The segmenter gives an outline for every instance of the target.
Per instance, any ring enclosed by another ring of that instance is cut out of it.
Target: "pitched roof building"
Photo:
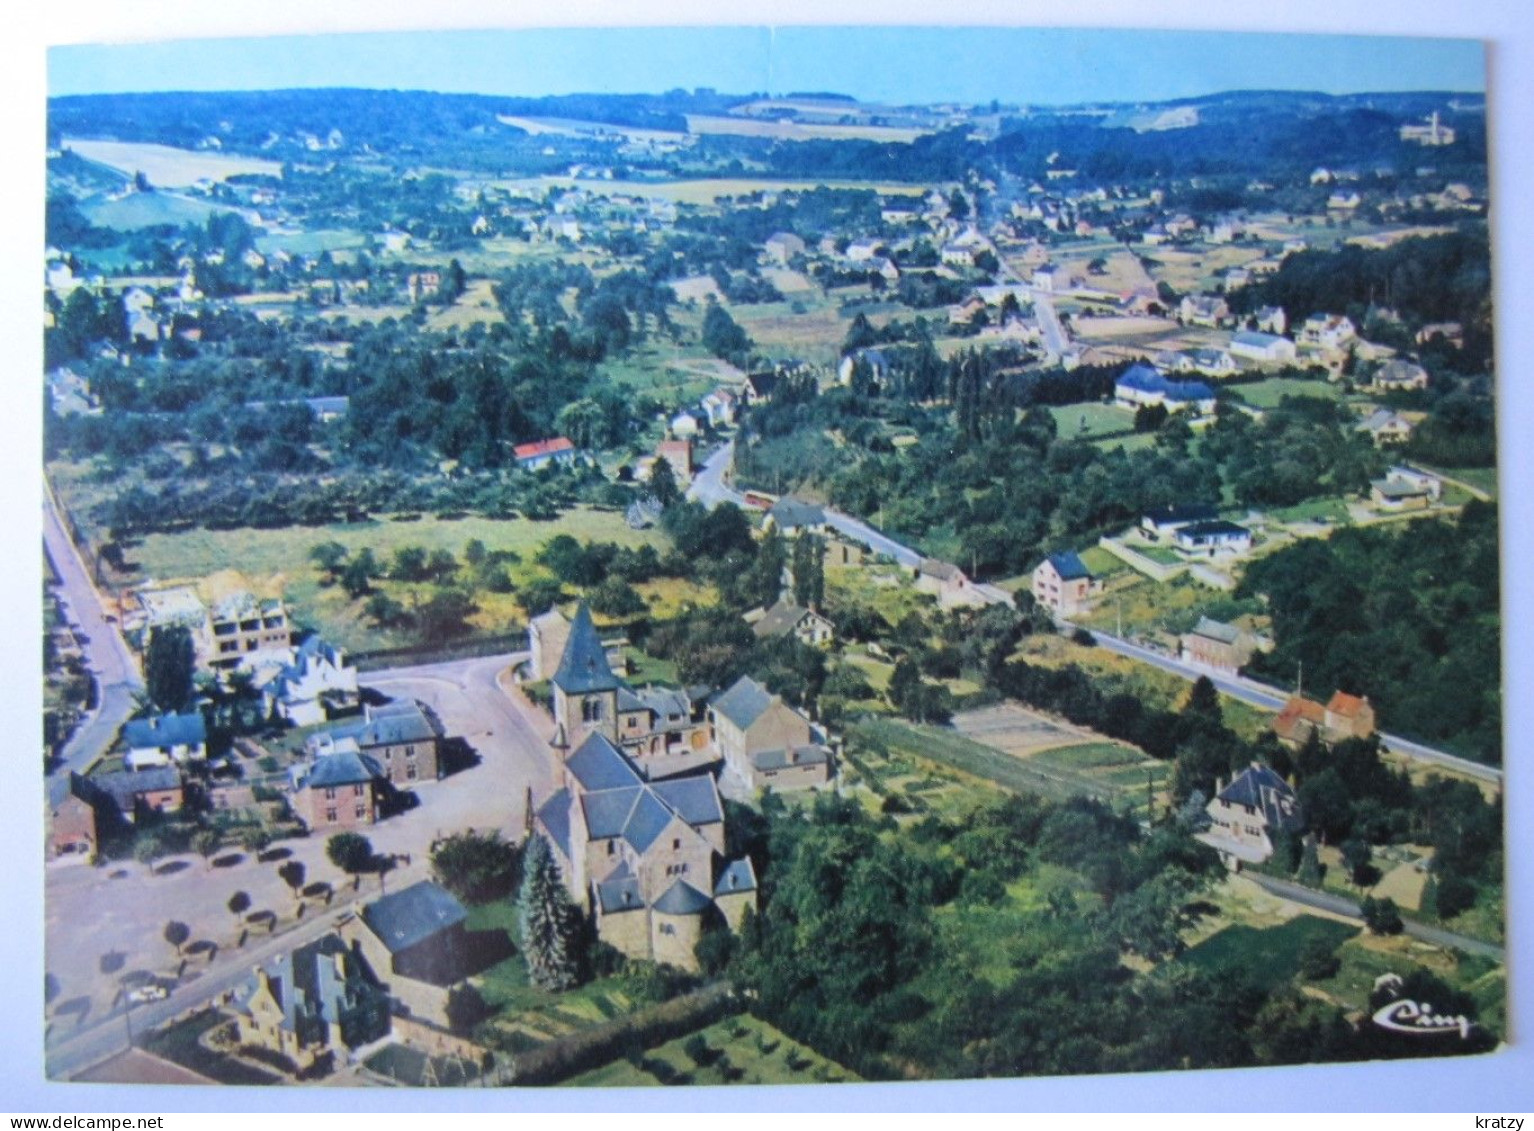
[[[599,937],[629,956],[697,969],[693,950],[702,933],[705,917],[717,913],[735,930],[748,907],[756,904],[756,880],[748,859],[725,861],[724,811],[712,776],[649,782],[605,735],[594,732],[559,762],[560,788],[536,811],[536,825],[550,843],[572,897],[595,914]]]
[[[1305,825],[1303,813],[1292,787],[1267,766],[1254,762],[1228,785],[1220,788],[1206,808],[1212,826],[1197,838],[1218,850],[1228,866],[1235,870],[1245,863],[1261,863],[1273,856],[1276,838],[1281,834],[1295,835],[1303,831]]]

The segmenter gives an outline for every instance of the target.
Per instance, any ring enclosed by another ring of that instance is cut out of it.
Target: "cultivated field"
[[[202,179],[219,180],[242,174],[258,174],[281,177],[282,167],[280,162],[208,152],[188,150],[156,144],[64,138],[60,145],[90,160],[121,170],[131,176],[141,171],[155,187],[187,187]]]
[[[724,135],[785,140],[859,140],[909,144],[929,131],[907,128],[849,125],[810,124],[788,121],[771,121],[723,116],[687,115],[689,133],[701,135]]]
[[[548,135],[582,137],[611,137],[620,136],[630,141],[645,142],[681,142],[686,140],[687,135],[679,132],[640,128],[616,124],[554,117],[524,117],[509,115],[497,115],[497,121],[535,136]]]

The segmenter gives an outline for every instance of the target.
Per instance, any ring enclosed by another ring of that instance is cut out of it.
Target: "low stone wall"
[[[1138,572],[1162,582],[1169,581],[1187,570],[1187,565],[1183,563],[1164,565],[1136,551],[1119,541],[1105,536],[1099,539],[1098,546],[1123,561]]]

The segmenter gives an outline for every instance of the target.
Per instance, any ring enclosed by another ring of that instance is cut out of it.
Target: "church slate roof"
[[[671,915],[698,915],[712,905],[712,899],[683,880],[678,880],[654,902],[653,909],[659,913]]]
[[[605,650],[597,634],[587,605],[583,602],[577,611],[563,655],[552,680],[567,694],[584,694],[596,692],[616,691],[621,683],[610,669]]]

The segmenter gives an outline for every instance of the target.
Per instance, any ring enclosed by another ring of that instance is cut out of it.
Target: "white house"
[[[1273,334],[1245,331],[1240,331],[1233,335],[1228,352],[1235,357],[1266,363],[1281,363],[1292,362],[1296,359],[1297,351],[1295,344],[1286,338]]]

